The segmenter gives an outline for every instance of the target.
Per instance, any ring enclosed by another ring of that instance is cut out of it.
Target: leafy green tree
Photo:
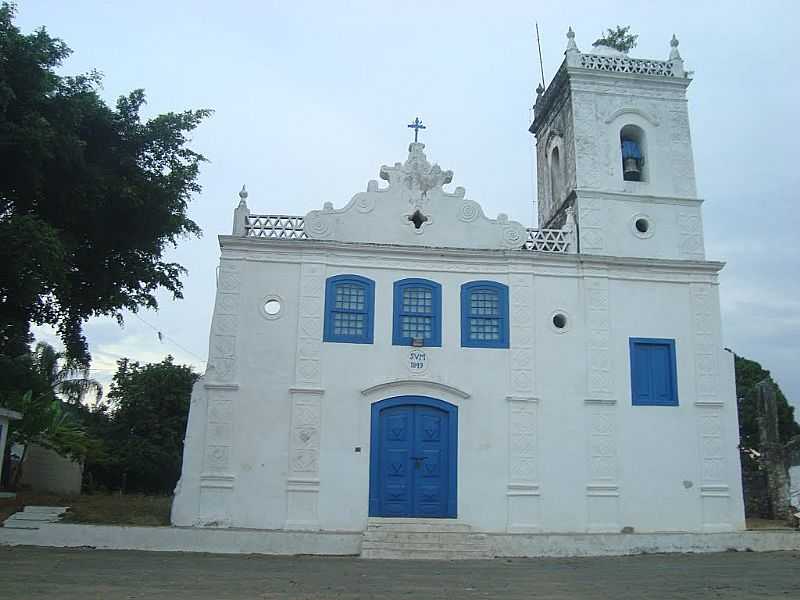
[[[614,48],[622,52],[626,53],[637,45],[638,35],[630,32],[630,26],[624,26],[617,25],[615,29],[608,28],[604,34],[591,45],[598,46],[602,45]]]
[[[760,444],[757,419],[757,409],[753,402],[755,397],[752,392],[756,384],[766,379],[775,387],[778,418],[778,425],[781,442],[786,444],[795,436],[800,434],[800,425],[795,421],[794,408],[790,405],[777,383],[772,379],[769,371],[764,369],[758,362],[750,360],[735,354],[735,373],[740,435],[740,443],[743,448],[759,449]]]
[[[162,287],[181,299],[183,266],[163,260],[166,248],[185,236],[201,234],[199,228],[186,214],[190,197],[201,190],[196,180],[203,156],[187,148],[188,136],[211,111],[205,110],[170,112],[142,122],[139,113],[146,100],[143,90],[134,90],[110,108],[98,94],[101,77],[97,72],[67,77],[56,72],[71,52],[64,42],[49,35],[44,27],[26,36],[14,25],[15,7],[5,2],[0,7],[0,229],[0,355],[15,357],[26,353],[31,341],[30,324],[52,324],[58,329],[68,356],[88,366],[89,354],[81,327],[90,316],[111,315],[120,320],[122,309],[156,308],[155,291]]]
[[[94,411],[90,418],[89,432],[103,441],[105,458],[87,465],[89,475],[95,482],[109,488],[143,492],[171,493],[180,475],[184,439],[192,387],[198,376],[189,366],[174,365],[172,356],[168,356],[163,362],[143,365],[125,359],[118,361],[118,369],[113,379],[108,397],[109,403]]]

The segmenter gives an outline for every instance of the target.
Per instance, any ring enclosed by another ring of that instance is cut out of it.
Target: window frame
[[[342,274],[326,278],[323,336],[323,342],[364,344],[372,344],[374,340],[374,316],[375,282],[368,278],[353,274]],[[360,286],[364,289],[364,311],[359,311],[347,309],[335,309],[336,288],[344,284],[354,284]],[[364,334],[359,336],[334,334],[334,320],[333,315],[337,312],[342,312],[350,314],[366,314]]]
[[[393,317],[392,344],[402,346],[413,346],[413,338],[403,337],[401,324],[403,316],[431,316],[433,337],[422,342],[425,347],[441,347],[442,316],[441,301],[441,284],[427,279],[419,278],[407,278],[393,282]],[[406,314],[402,312],[403,291],[410,287],[419,287],[426,288],[432,292],[432,312],[428,315],[424,315],[420,313],[410,313]]]
[[[631,391],[631,398],[632,406],[668,406],[675,407],[679,406],[676,353],[675,339],[669,338],[638,338],[630,337],[629,342],[629,352]],[[671,395],[668,402],[658,402],[652,399],[655,395],[651,393],[651,401],[643,402],[637,399],[637,387],[636,380],[638,369],[644,368],[638,363],[637,348],[648,346],[664,346],[668,348],[669,368],[668,376],[671,387]]]
[[[486,280],[479,280],[462,283],[460,296],[461,304],[461,346],[472,348],[509,348],[510,344],[509,327],[509,293],[508,286],[498,282]],[[499,314],[496,318],[500,319],[500,338],[496,340],[478,340],[470,337],[470,319],[480,317],[471,315],[471,294],[481,290],[487,290],[497,293]]]

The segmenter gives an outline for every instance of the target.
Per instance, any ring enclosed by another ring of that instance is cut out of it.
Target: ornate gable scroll
[[[436,164],[430,165],[423,151],[426,145],[412,142],[406,163],[397,163],[392,167],[382,165],[379,176],[389,184],[380,190],[377,181],[370,181],[365,192],[357,193],[343,209],[334,209],[331,203],[326,203],[323,209],[309,212],[305,217],[305,230],[308,238],[351,242],[392,244],[416,246],[469,248],[478,249],[505,249],[522,248],[527,238],[526,229],[518,222],[509,220],[506,215],[500,214],[496,220],[487,218],[478,203],[465,197],[465,189],[458,186],[452,194],[443,190],[443,186],[453,180],[452,172],[443,170]]]

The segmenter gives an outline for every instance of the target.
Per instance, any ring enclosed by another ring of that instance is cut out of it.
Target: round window
[[[652,237],[655,231],[655,223],[649,215],[643,214],[636,214],[631,217],[630,224],[631,231],[637,238],[644,239]]]
[[[264,310],[268,315],[273,316],[279,313],[281,308],[281,304],[279,300],[275,299],[271,299],[266,301],[264,305]]]
[[[259,304],[260,313],[264,317],[270,320],[280,318],[283,306],[283,300],[278,296],[271,293],[270,295],[263,297]]]

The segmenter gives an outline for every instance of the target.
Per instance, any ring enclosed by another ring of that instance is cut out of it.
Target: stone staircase
[[[387,518],[370,518],[363,536],[361,558],[381,559],[457,560],[462,559],[485,559],[495,557],[486,534],[473,532],[471,526],[453,519]]]
[[[40,525],[44,523],[51,523],[59,521],[60,517],[67,511],[69,507],[33,506],[25,506],[23,511],[15,513],[9,517],[3,522],[3,526],[7,528],[26,529],[39,529]]]

